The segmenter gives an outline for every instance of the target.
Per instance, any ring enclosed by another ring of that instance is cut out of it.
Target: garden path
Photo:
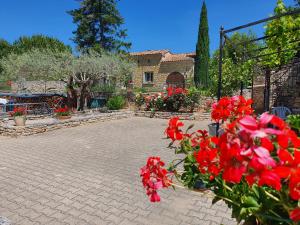
[[[144,165],[148,156],[159,155],[167,162],[173,157],[173,152],[166,148],[169,140],[163,139],[167,120],[132,117],[134,118],[92,124],[84,126],[59,130],[39,135],[19,138],[0,138],[0,215],[6,218],[16,225],[29,225],[33,224],[48,225],[56,224],[101,225],[111,224],[126,225],[136,224],[155,225],[212,225],[217,224],[232,225],[236,224],[230,217],[230,210],[222,203],[211,206],[211,196],[185,190],[165,190],[161,192],[162,203],[154,204],[149,202],[140,182],[139,168]],[[208,121],[196,122],[196,128],[207,128]]]

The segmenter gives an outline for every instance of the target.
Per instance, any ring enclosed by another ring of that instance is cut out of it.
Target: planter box
[[[25,126],[26,121],[26,117],[24,116],[16,116],[15,118],[14,116],[15,125],[18,126]]]
[[[64,120],[69,119],[73,116],[68,115],[70,116],[57,116],[56,118],[60,120]]]

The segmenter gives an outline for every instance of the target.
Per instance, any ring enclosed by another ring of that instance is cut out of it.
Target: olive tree
[[[69,73],[67,70],[69,65],[72,60],[72,55],[68,52],[54,52],[46,49],[44,50],[34,49],[34,50],[26,52],[22,54],[11,54],[0,62],[3,69],[2,78],[4,80],[13,80],[17,81],[28,80],[37,80],[44,81],[67,80]]]
[[[86,99],[90,94],[90,89],[94,81],[104,79],[107,81],[111,82],[115,85],[122,86],[126,84],[126,81],[133,71],[134,65],[133,63],[116,55],[105,53],[107,54],[100,54],[96,52],[89,52],[83,54],[78,57],[75,57],[70,65],[71,76],[73,77],[75,83],[78,84],[80,91],[79,110],[83,110],[86,103]]]
[[[57,81],[65,81],[67,84],[67,91],[69,98],[70,107],[76,106],[75,101],[77,102],[77,92],[75,86],[78,86],[80,98],[79,101],[79,110],[83,110],[86,100],[90,93],[91,85],[97,80],[104,79],[110,81],[115,85],[121,86],[125,85],[132,73],[134,66],[135,65],[125,58],[116,55],[110,54],[91,52],[85,53],[79,56],[75,56],[68,52],[55,52],[46,49],[44,50],[35,49],[21,54],[10,54],[7,58],[2,61],[1,65],[4,70],[4,79],[9,80],[37,80],[48,81],[52,80]]]

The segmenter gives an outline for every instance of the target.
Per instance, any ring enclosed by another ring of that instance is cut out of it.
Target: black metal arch
[[[219,59],[219,71],[218,82],[217,99],[220,100],[222,93],[222,75],[223,71],[222,69],[223,61],[224,47],[228,41],[230,43],[230,38],[228,34],[247,28],[248,28],[270,21],[278,19],[282,17],[300,14],[300,9],[296,9],[282,14],[266,18],[239,26],[225,30],[223,26],[220,27]],[[283,53],[296,50],[299,51],[300,49],[300,44],[297,48],[291,49],[283,49],[279,51],[274,52],[263,55],[256,55],[251,57],[246,57],[242,60],[248,60],[253,59],[259,61],[263,61],[263,57],[274,54]],[[241,45],[245,46],[251,43],[267,39],[276,36],[276,34],[268,36],[266,35],[261,37],[255,38],[251,40],[237,43],[232,47],[236,48],[235,46]],[[269,100],[270,90],[265,88],[265,99],[264,98],[265,111],[269,111]],[[266,71],[265,87],[268,86],[270,89],[270,71]],[[254,50],[255,52],[259,52],[264,49],[266,49],[266,47]],[[287,32],[295,32],[296,30],[300,30],[300,27],[295,29]],[[243,83],[241,83],[241,95],[243,92]],[[252,90],[253,88],[253,76],[252,78]],[[217,132],[219,128],[219,124],[217,125]],[[249,54],[245,51],[245,55]],[[300,40],[295,41],[300,43]]]

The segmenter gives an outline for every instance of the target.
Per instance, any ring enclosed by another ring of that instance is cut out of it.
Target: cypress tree
[[[103,50],[111,52],[126,52],[130,48],[131,44],[125,41],[127,34],[126,30],[122,28],[124,21],[117,8],[117,4],[118,0],[80,0],[80,8],[68,12],[73,18],[73,22],[77,25],[77,29],[73,32],[75,36],[73,40],[77,45],[80,50],[86,51],[90,49],[93,49],[99,52]]]
[[[209,70],[209,60],[210,56],[209,49],[209,40],[208,25],[207,10],[205,2],[204,1],[202,7],[201,12],[199,30],[198,35],[198,39],[196,49],[195,67],[194,72],[194,79],[196,87],[207,87],[209,82],[208,72]]]

